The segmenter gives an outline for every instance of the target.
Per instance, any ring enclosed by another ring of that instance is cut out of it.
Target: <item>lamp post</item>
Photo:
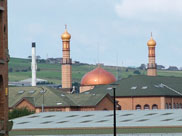
[[[42,97],[43,95],[42,107],[42,112],[44,112],[44,95],[45,91],[43,87],[40,88],[42,89],[41,92],[43,93]]]
[[[113,112],[114,116],[113,120],[114,124],[113,122],[114,128],[114,136],[116,136],[116,103],[115,94],[115,90],[116,88],[114,86],[113,90],[114,104],[113,103],[114,108],[113,106]]]
[[[116,136],[116,97],[115,93],[116,87],[118,84],[111,84],[110,83],[111,87],[106,89],[111,90],[112,88],[113,92],[113,98],[114,102],[113,107],[113,135]]]

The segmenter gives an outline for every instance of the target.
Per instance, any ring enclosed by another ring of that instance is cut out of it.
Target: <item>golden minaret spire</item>
[[[149,54],[148,55],[149,61],[147,69],[147,75],[150,76],[156,76],[157,74],[157,64],[155,62],[155,50],[156,42],[153,38],[152,35],[152,31],[151,33],[151,37],[149,41],[147,42]]]
[[[62,65],[62,88],[67,92],[71,92],[72,88],[72,61],[70,57],[70,42],[71,36],[68,32],[67,29],[67,25],[65,25],[65,32],[61,35],[62,43],[62,54],[63,54],[61,63]]]

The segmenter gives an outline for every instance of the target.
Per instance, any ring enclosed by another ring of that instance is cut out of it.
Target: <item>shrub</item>
[[[24,116],[29,115],[35,113],[34,111],[31,111],[26,108],[20,108],[18,109],[12,109],[14,110],[10,111],[8,117],[9,115],[9,119],[14,119],[15,118]]]

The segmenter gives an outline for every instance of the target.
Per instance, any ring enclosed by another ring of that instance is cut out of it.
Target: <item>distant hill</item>
[[[29,78],[31,78],[31,61],[30,59],[12,58],[11,57],[9,64],[9,81],[16,81],[23,80]],[[38,62],[38,66],[37,77],[40,78],[48,80],[50,82],[56,83],[57,84],[61,84],[61,64],[50,64],[43,62]],[[102,66],[104,69],[110,72],[114,75],[119,78],[119,79],[128,77],[128,76],[141,74],[145,75],[146,74],[146,70],[141,70],[134,68],[119,67],[113,66]],[[82,64],[73,64],[72,67],[72,76],[73,82],[77,82],[79,83],[84,74],[92,70],[97,67],[96,65]],[[169,76],[178,76],[182,77],[182,71],[172,71],[162,70],[158,70],[158,75]]]

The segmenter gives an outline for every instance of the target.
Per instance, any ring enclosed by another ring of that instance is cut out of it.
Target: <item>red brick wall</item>
[[[0,45],[0,120],[4,120],[5,124],[3,129],[4,129],[6,133],[5,136],[8,135],[7,129],[8,113],[8,97],[5,92],[6,92],[7,89],[5,88],[8,88],[8,58],[9,60],[7,53],[8,55],[8,41],[7,18],[7,0],[2,0],[4,1],[0,1],[0,6],[4,8],[4,11],[0,11]]]
[[[152,105],[156,104],[158,107],[158,109],[163,109],[163,104],[164,102],[162,98],[164,97],[125,97],[127,98],[123,97],[119,97],[121,98],[116,98],[116,101],[117,99],[119,105],[121,106],[122,110],[134,110],[136,109],[136,105],[141,105],[141,109],[144,109],[144,105],[147,105],[145,104],[149,105],[150,109],[152,109]]]
[[[17,108],[26,108],[31,111],[35,111],[35,107],[31,104],[25,100],[23,100],[23,101],[19,103],[16,107]]]

